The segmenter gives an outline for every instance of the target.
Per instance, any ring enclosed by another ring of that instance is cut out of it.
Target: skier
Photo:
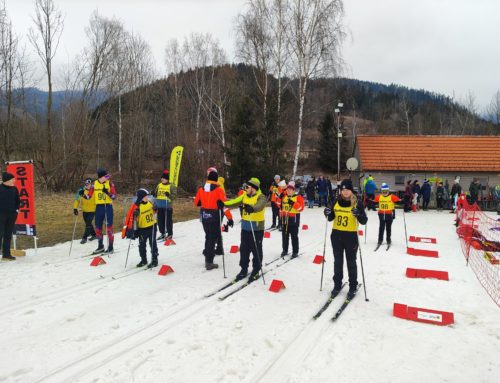
[[[276,220],[278,220],[278,224],[277,228],[280,229],[281,227],[281,218],[279,214],[279,207],[276,201],[283,190],[279,186],[281,178],[280,175],[275,175],[272,183],[269,189],[269,195],[267,199],[271,201],[272,215],[272,223],[271,228],[276,228]]]
[[[6,172],[2,173],[2,182],[0,185],[0,246],[2,249],[2,260],[9,261],[17,259],[12,255],[10,250],[12,235],[20,206],[20,198],[18,190],[15,184],[16,180],[13,174]]]
[[[295,183],[290,180],[285,192],[278,201],[278,205],[280,206],[280,213],[283,224],[282,237],[282,251],[281,256],[283,257],[288,254],[289,242],[289,238],[291,235],[292,249],[292,254],[291,258],[295,258],[298,257],[299,249],[299,242],[298,235],[300,224],[300,214],[304,209],[304,200],[302,196],[297,194],[295,188]]]
[[[113,201],[116,197],[116,190],[114,184],[109,180],[110,176],[108,172],[104,169],[97,169],[97,180],[95,181],[93,186],[84,197],[89,200],[93,197],[96,205],[95,218],[95,230],[98,241],[98,247],[92,254],[109,253],[113,253],[113,244],[114,240],[113,227]],[[107,250],[104,249],[102,228],[104,220],[105,222],[106,220],[108,241],[109,241]]]
[[[352,181],[348,179],[344,179],[340,185],[339,197],[334,203],[332,208],[328,207],[324,209],[324,214],[328,219],[328,221],[333,221],[331,239],[334,257],[334,288],[332,292],[332,296],[337,295],[341,288],[343,277],[343,255],[345,251],[349,280],[349,291],[347,297],[349,300],[353,298],[357,289],[357,270],[356,257],[359,244],[357,230],[358,223],[365,225],[368,219],[362,203],[353,192],[353,186]]]
[[[145,189],[142,188],[136,191],[136,200],[131,206],[127,215],[126,225],[125,229],[129,239],[139,238],[139,253],[141,260],[135,267],[142,267],[147,265],[147,268],[152,268],[158,266],[158,250],[156,240],[157,223],[154,212],[155,206],[148,200],[149,192]],[[149,242],[152,256],[151,261],[148,265],[147,260],[147,242]],[[122,238],[124,236],[122,230]]]
[[[92,186],[92,182],[91,178],[86,178],[82,187],[77,192],[73,206],[73,212],[76,217],[79,213],[78,208],[81,203],[82,216],[85,223],[85,229],[80,244],[86,244],[87,240],[91,241],[95,239],[96,235],[92,222],[94,218],[95,214],[96,206],[94,198],[88,199],[83,197],[88,194]]]
[[[157,223],[160,235],[157,240],[171,239],[173,235],[173,200],[177,192],[177,189],[175,185],[170,184],[169,179],[169,170],[164,170],[159,183],[154,190],[152,194],[156,198],[157,215],[158,223]]]
[[[383,241],[384,231],[386,231],[386,237],[387,249],[391,246],[391,231],[392,223],[395,218],[395,204],[401,201],[399,197],[390,193],[390,186],[386,183],[382,183],[381,188],[381,194],[376,196],[374,202],[378,203],[379,229],[378,241],[376,250],[379,248]]]
[[[205,266],[206,270],[210,270],[218,268],[218,264],[213,262],[215,254],[215,248],[217,241],[221,234],[221,211],[224,207],[224,202],[226,198],[224,191],[217,183],[218,178],[218,174],[215,170],[211,170],[208,174],[206,182],[203,187],[199,188],[194,201],[194,205],[200,208],[200,217],[205,234],[205,244],[203,252],[205,259]]]
[[[424,211],[427,211],[430,200],[431,194],[431,186],[428,180],[426,178],[420,190],[422,197],[423,202],[422,203],[422,207]]]
[[[244,194],[231,200],[224,202],[225,206],[229,207],[243,205],[243,213],[241,225],[240,264],[241,269],[234,280],[239,281],[247,276],[251,252],[253,254],[252,265],[252,270],[249,277],[249,282],[253,281],[259,278],[259,273],[262,267],[263,257],[262,244],[264,233],[264,228],[265,222],[264,213],[267,200],[260,190],[260,180],[256,178],[251,178],[246,184],[246,190]]]
[[[217,239],[217,241],[215,251],[215,255],[223,255],[224,253],[223,247],[222,232],[222,231],[226,232],[228,232],[228,228],[234,226],[234,223],[231,211],[227,208],[225,206],[222,210],[227,220],[227,223],[222,225],[221,230]],[[217,182],[217,183],[221,189],[225,192],[225,188],[224,186],[225,180],[223,177],[219,176]]]

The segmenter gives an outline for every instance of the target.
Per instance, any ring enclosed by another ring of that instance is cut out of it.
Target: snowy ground
[[[500,311],[481,286],[472,270],[466,267],[450,214],[431,211],[407,214],[408,235],[437,237],[438,244],[411,244],[415,247],[440,251],[437,259],[406,255],[402,211],[393,224],[393,247],[388,251],[383,247],[374,253],[378,224],[376,214],[370,211],[366,244],[362,241],[362,251],[369,302],[365,302],[362,290],[335,324],[329,320],[344,299],[339,296],[317,322],[310,319],[331,292],[333,267],[331,247],[328,239],[323,292],[319,291],[321,266],[311,262],[315,255],[322,253],[325,224],[321,208],[305,209],[302,222],[309,225],[309,230],[300,232],[301,257],[266,274],[266,287],[260,280],[224,301],[203,296],[220,287],[238,272],[239,254],[226,254],[227,279],[223,279],[223,270],[204,271],[202,226],[197,220],[174,225],[175,246],[160,246],[160,263],[170,265],[176,272],[158,277],[157,271],[144,271],[117,280],[111,277],[124,269],[127,242],[118,239],[115,247],[118,251],[100,267],[89,267],[90,258],[79,258],[95,249],[96,243],[81,245],[75,241],[72,256],[68,257],[69,243],[39,250],[38,255],[0,264],[0,315],[3,325],[1,335],[0,382],[334,382],[498,382],[500,375]],[[444,327],[403,320],[392,316],[393,302],[419,307],[454,312],[455,325]],[[449,271],[450,281],[409,279],[404,276],[407,267]],[[281,253],[281,234],[275,230],[264,243],[264,259],[268,262]],[[224,235],[225,248],[239,244],[239,225]],[[277,294],[267,291],[273,278],[284,280],[286,289]],[[127,267],[132,269],[139,260],[137,247],[133,242]],[[358,258],[359,280],[362,281]],[[221,256],[215,259],[222,266]],[[269,208],[265,218],[270,221]]]

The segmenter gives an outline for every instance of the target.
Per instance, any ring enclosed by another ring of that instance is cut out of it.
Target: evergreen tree
[[[333,116],[331,112],[327,112],[324,117],[318,128],[320,133],[320,137],[318,159],[318,163],[323,171],[327,171],[334,172],[337,168],[337,142]]]

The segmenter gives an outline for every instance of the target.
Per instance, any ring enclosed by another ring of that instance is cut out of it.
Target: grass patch
[[[62,193],[42,193],[38,192],[35,196],[36,216],[36,224],[38,240],[38,246],[44,247],[71,240],[75,223],[75,218],[73,211],[74,194]],[[199,217],[199,208],[194,207],[192,200],[188,198],[180,199],[174,201],[174,208],[173,217],[174,223],[194,219]],[[113,204],[114,212],[114,232],[120,231],[124,221],[125,216],[133,200],[119,195]],[[17,236],[17,248],[22,249],[33,248],[34,246],[32,237]],[[75,239],[81,239],[85,227],[81,212],[76,218],[76,223]]]

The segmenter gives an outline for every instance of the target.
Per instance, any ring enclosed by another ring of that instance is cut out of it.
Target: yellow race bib
[[[340,206],[337,201],[334,207],[335,217],[333,223],[333,229],[335,230],[353,232],[357,232],[357,222],[356,218],[352,213],[352,207],[347,207],[345,208]]]

